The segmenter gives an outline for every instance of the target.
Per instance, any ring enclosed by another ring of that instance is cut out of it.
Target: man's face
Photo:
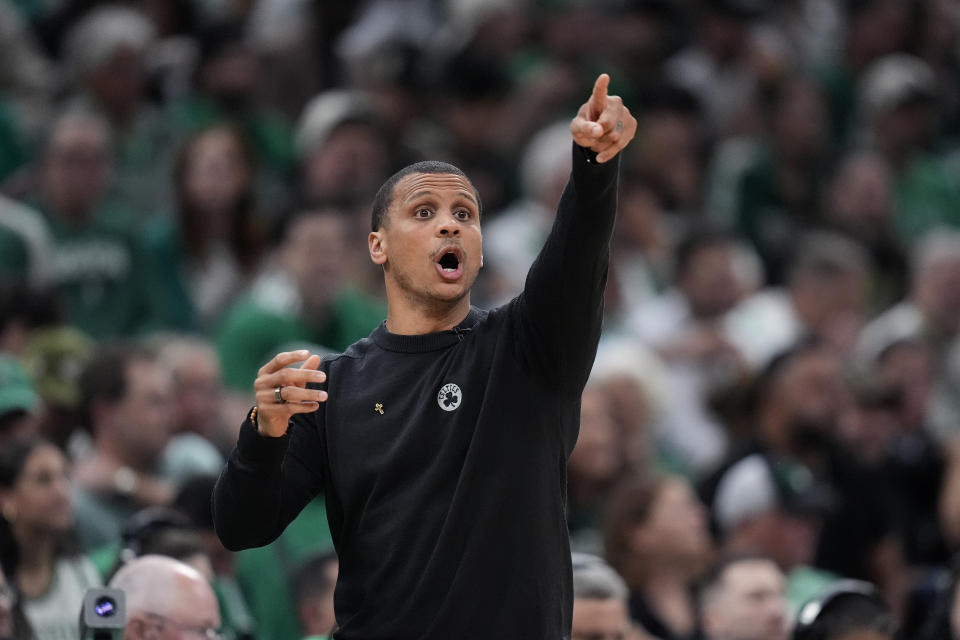
[[[321,314],[344,285],[345,265],[348,261],[347,246],[347,223],[341,214],[333,212],[306,213],[291,224],[282,248],[284,264],[296,284],[302,298],[307,315]]]
[[[687,298],[694,316],[712,318],[724,313],[735,305],[741,296],[743,288],[737,277],[735,266],[736,248],[731,244],[718,243],[699,248],[691,259],[679,284]]]
[[[173,409],[173,379],[169,371],[157,362],[145,359],[135,359],[128,364],[126,374],[126,394],[119,402],[113,416],[116,434],[135,463],[144,467],[152,466],[166,445],[172,432],[174,416]]]
[[[73,118],[60,123],[53,134],[44,159],[42,178],[43,195],[47,202],[58,214],[69,217],[81,217],[89,214],[98,203],[108,183],[110,154],[108,135],[101,123],[92,119]]]
[[[395,186],[391,206],[380,229],[370,234],[369,241],[371,257],[375,263],[383,265],[388,291],[392,288],[415,304],[456,303],[467,296],[482,264],[482,238],[479,216],[479,206],[472,184],[464,177],[453,174],[429,174],[415,173],[404,177]]]
[[[601,599],[587,598],[575,598],[573,607],[572,630],[571,640],[625,640],[630,632],[630,623],[626,606],[624,602],[616,598]]]
[[[705,606],[704,617],[709,636],[717,640],[783,640],[787,637],[786,618],[787,609],[783,574],[771,560],[748,560],[733,564],[726,569],[717,593]]]
[[[125,640],[208,640],[214,631],[218,631],[222,625],[218,602],[214,593],[205,578],[177,575],[175,593],[159,595],[153,612],[138,611],[130,613],[130,623],[124,636]]]

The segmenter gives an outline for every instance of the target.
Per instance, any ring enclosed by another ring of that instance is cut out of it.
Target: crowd
[[[256,370],[279,350],[335,353],[370,333],[385,317],[384,286],[364,244],[376,187],[406,163],[430,157],[463,168],[482,195],[486,259],[472,299],[484,308],[516,296],[547,233],[570,170],[570,117],[600,70],[640,120],[636,139],[621,159],[620,200],[599,352],[583,397],[579,439],[568,466],[570,543],[590,575],[585,591],[604,594],[588,613],[613,625],[595,637],[727,640],[784,639],[803,602],[843,578],[873,584],[906,638],[960,639],[960,599],[955,598],[960,541],[960,8],[950,0],[447,0],[372,0],[354,4],[298,0],[0,0],[0,578],[0,636],[74,639],[81,595],[142,554],[173,556],[213,582],[226,636],[285,640],[329,634],[336,563],[322,498],[312,502],[277,541],[233,555],[218,543],[208,511],[211,489],[250,406]],[[630,622],[617,627],[621,601]]]

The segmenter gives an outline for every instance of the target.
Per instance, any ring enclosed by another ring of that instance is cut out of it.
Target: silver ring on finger
[[[275,399],[278,404],[283,404],[287,401],[283,398],[282,393],[283,386],[278,386],[274,388],[274,395]]]

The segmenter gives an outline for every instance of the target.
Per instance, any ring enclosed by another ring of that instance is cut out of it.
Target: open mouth
[[[460,263],[459,258],[452,252],[448,252],[443,254],[443,255],[438,262],[441,268],[445,271],[456,271]]]
[[[458,247],[448,247],[440,252],[439,257],[436,261],[437,269],[440,274],[444,279],[451,280],[455,280],[461,275],[462,269],[462,254]]]

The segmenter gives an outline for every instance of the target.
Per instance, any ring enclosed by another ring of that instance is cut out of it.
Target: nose
[[[438,228],[438,234],[442,237],[457,237],[460,233],[459,225],[457,219],[451,214],[448,216],[443,217]]]

